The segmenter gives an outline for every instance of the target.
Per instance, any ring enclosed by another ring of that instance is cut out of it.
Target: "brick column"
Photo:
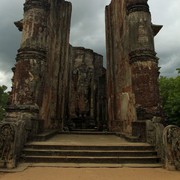
[[[15,68],[14,71],[13,83],[12,96],[12,104],[36,104],[41,105],[42,98],[43,84],[42,82],[43,78],[43,72],[45,67],[46,57],[46,50],[47,40],[46,42],[47,34],[47,18],[48,4],[46,0],[26,0],[24,7],[24,16],[23,20],[14,23],[21,32],[22,30],[22,36],[21,45],[17,55]]]
[[[158,58],[156,57],[156,53],[154,49],[154,35],[160,30],[161,26],[157,26],[156,30],[153,28],[155,27],[151,22],[151,15],[149,11],[149,7],[146,0],[129,0],[127,4],[127,10],[129,26],[130,53],[129,53],[131,69],[132,73],[132,83],[133,91],[135,95],[136,105],[138,120],[142,120],[151,118],[159,114],[159,104],[160,102],[159,95],[158,76],[159,78]]]
[[[158,32],[162,26],[158,26],[152,25],[151,20],[151,16],[147,2],[147,0],[127,0],[127,11],[129,27],[129,60],[131,68],[132,78],[132,84],[133,92],[135,95],[135,103],[137,115],[137,121],[132,123],[132,135],[139,137],[141,141],[146,141],[146,120],[151,119],[155,116],[159,116],[161,112],[160,109],[159,89],[158,82],[159,73],[158,62],[158,58],[156,57],[156,53],[154,49],[154,37]]]

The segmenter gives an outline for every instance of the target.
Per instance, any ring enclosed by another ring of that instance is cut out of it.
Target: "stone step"
[[[30,155],[39,156],[76,156],[91,156],[95,157],[99,156],[118,157],[128,156],[132,157],[136,157],[140,156],[143,157],[152,156],[156,156],[157,154],[157,152],[152,150],[127,150],[129,151],[121,150],[66,150],[48,149],[39,149],[27,148],[23,150],[23,154],[32,156]]]
[[[45,141],[49,139],[55,135],[58,134],[58,130],[51,130],[47,131],[43,131],[45,132],[39,134],[34,137],[34,140],[37,141]]]
[[[79,135],[116,135],[116,133],[112,132],[97,131],[93,130],[94,131],[88,130],[90,131],[86,130],[88,131],[82,130],[76,129],[76,130],[61,132],[58,133],[61,134],[70,134],[74,135],[72,134]]]
[[[156,157],[158,156],[142,157],[96,157],[88,156],[84,157],[80,156],[31,156],[25,155],[23,158],[24,161],[27,162],[38,162],[38,163],[42,162],[47,163],[45,162],[54,163],[58,162],[69,163],[117,163],[115,164],[120,163],[139,163],[146,164],[159,163],[159,158]]]
[[[57,162],[55,163],[51,163],[45,162],[47,163],[28,163],[29,165],[29,167],[53,167],[70,168],[121,168],[125,167],[130,168],[161,168],[164,166],[160,163],[155,163],[149,164],[151,163],[146,164],[138,163],[106,163],[66,163],[61,163]],[[26,162],[25,164],[27,164]]]
[[[64,163],[93,164],[143,164],[159,164],[160,160],[157,156],[157,154],[153,146],[146,143],[140,143],[130,142],[132,143],[127,142],[122,139],[117,140],[116,138],[108,136],[107,141],[105,136],[94,136],[90,138],[91,140],[88,144],[83,138],[78,135],[68,135],[67,142],[62,140],[57,137],[48,141],[41,142],[37,141],[30,142],[26,144],[24,148],[22,158],[21,156],[22,161],[29,163]],[[88,142],[89,135],[88,134],[87,139]],[[99,142],[100,141],[97,145],[97,138]],[[78,137],[80,140],[82,141],[78,141]]]
[[[108,146],[102,145],[103,146],[95,145],[87,145],[89,146],[83,145],[63,145],[56,143],[51,143],[37,142],[33,142],[31,143],[27,143],[25,146],[25,148],[42,149],[50,149],[67,150],[154,150],[154,146],[148,145],[149,144],[137,143],[130,143],[119,145],[113,146],[115,145],[106,145]]]
[[[98,132],[97,129],[93,128],[94,129],[82,129],[84,128],[79,129],[75,128],[77,129],[73,129],[69,132]]]

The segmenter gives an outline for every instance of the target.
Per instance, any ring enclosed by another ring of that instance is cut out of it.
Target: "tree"
[[[0,86],[0,121],[4,118],[5,114],[5,108],[7,104],[8,98],[8,94],[9,93],[5,92],[7,88],[7,87],[3,85],[4,86]]]
[[[180,73],[179,69],[177,69],[179,74],[178,75],[178,76],[174,78],[160,77],[160,94],[162,98],[162,103],[164,112],[168,119],[168,123],[173,124],[180,126]]]

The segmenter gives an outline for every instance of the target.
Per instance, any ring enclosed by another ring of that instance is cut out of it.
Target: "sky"
[[[176,68],[180,68],[180,13],[179,9],[180,5],[180,0],[148,0],[152,16],[152,20],[153,24],[163,25],[163,28],[155,38],[155,47],[157,55],[160,59],[159,62],[161,76],[166,76],[171,77],[177,75]],[[104,12],[105,6],[109,4],[111,0],[68,0],[72,3],[73,7],[71,25],[70,43],[74,46],[81,46],[92,49],[92,50],[103,55],[105,60],[106,51],[105,44],[105,21]],[[20,46],[21,34],[12,22],[22,19],[23,15],[23,4],[26,0],[0,0],[0,85],[7,85],[10,91],[12,74],[11,68],[15,65],[15,58],[18,50]]]

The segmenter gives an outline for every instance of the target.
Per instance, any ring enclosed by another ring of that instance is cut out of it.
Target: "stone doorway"
[[[85,130],[87,129],[102,130],[106,123],[107,128],[106,115],[106,70],[103,66],[103,57],[100,55],[89,49],[86,49],[82,47],[72,47],[71,45],[71,49],[70,58],[72,63],[71,67],[70,76],[69,102],[68,117],[68,122],[67,126],[72,130],[81,129]]]
[[[72,69],[71,77],[72,81],[71,81],[69,113],[69,122],[71,126],[77,129],[93,129],[100,130],[107,129],[108,125],[107,118],[106,85],[106,70],[103,66],[105,59],[102,55],[92,50],[86,48],[93,46],[84,42],[84,37],[87,33],[83,35],[81,43],[79,40],[75,41],[75,46],[79,42],[77,47],[71,47],[71,54]],[[104,13],[105,4],[106,6],[111,0],[99,4],[103,6],[99,9],[97,9],[97,3],[93,0],[91,4],[96,4],[89,7],[86,6],[87,10],[83,8],[82,12],[88,14],[88,8],[93,8]],[[86,23],[90,27],[95,24],[92,20],[96,21],[97,17],[91,13]],[[72,4],[72,25],[73,23],[74,16],[77,16],[76,12],[76,5],[77,1],[71,0]],[[104,40],[105,38],[105,26],[99,27],[96,23],[95,31],[99,32],[99,28],[104,29]],[[74,42],[72,39],[73,33],[70,30],[70,39]],[[103,41],[101,46],[105,49],[105,42]],[[84,4],[85,1],[78,0]],[[93,24],[88,24],[88,20],[92,23]],[[79,17],[79,23],[81,23],[81,19]],[[82,28],[87,28],[87,26],[82,26]],[[81,14],[81,11],[78,11],[78,14]],[[101,53],[105,56],[105,52]],[[97,40],[92,38],[94,37],[91,38],[95,41]],[[95,15],[96,13],[95,9],[94,11]],[[105,17],[104,20],[105,23]]]

